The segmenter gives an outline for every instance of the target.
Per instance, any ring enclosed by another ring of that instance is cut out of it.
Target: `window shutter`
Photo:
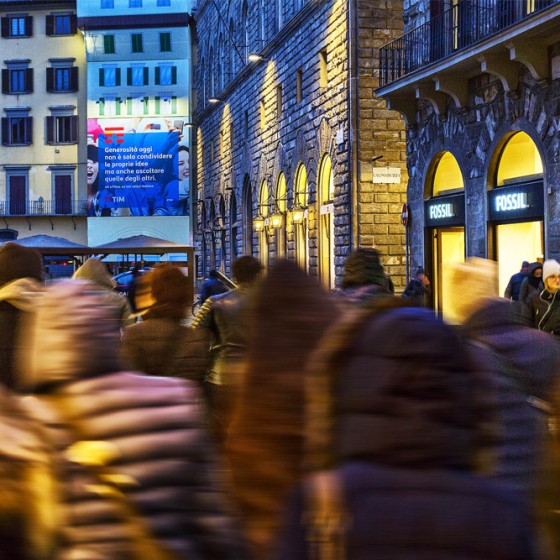
[[[54,90],[54,68],[48,67],[50,68],[46,68],[46,91],[49,92],[53,92]]]
[[[77,15],[75,14],[71,14],[70,17],[70,33],[74,35],[75,34],[77,33]]]
[[[171,69],[171,83],[174,85],[178,84],[177,83],[177,68],[176,66],[172,66]]]
[[[78,91],[79,87],[78,77],[79,75],[79,68],[77,67],[71,67],[70,70],[70,89],[73,91]]]
[[[128,68],[127,69],[127,85],[130,86],[132,85],[132,68],[130,67]]]
[[[1,26],[0,24],[1,30],[1,36],[4,37],[9,37],[10,35],[9,22],[9,18],[7,17],[2,17],[1,20]]]
[[[104,80],[104,70],[105,69],[101,68],[99,70],[99,86],[101,86],[101,87],[105,85]]]
[[[155,114],[158,115],[160,114],[160,97],[158,96],[157,95],[154,99],[155,110]]]
[[[121,84],[121,69],[117,67],[116,69],[115,76],[115,82],[116,86],[120,86]]]
[[[172,96],[171,100],[172,108],[172,113],[177,113],[177,98],[176,96]]]
[[[5,94],[9,93],[9,70],[7,69],[2,69],[2,93]]]
[[[47,15],[46,18],[46,36],[50,36],[54,35],[54,16],[52,15]]]
[[[26,16],[25,19],[25,36],[30,37],[33,35],[32,30],[33,25],[33,20],[32,16]]]
[[[53,144],[55,140],[54,137],[54,117],[52,116],[47,116],[46,119],[46,143],[49,144]]]
[[[160,85],[160,68],[161,67],[157,66],[155,68],[155,85]]]
[[[148,85],[149,83],[149,69],[148,67],[144,67],[144,85]]]
[[[78,141],[78,116],[71,116],[70,119],[70,136],[69,141],[73,143],[77,143]]]
[[[7,118],[2,118],[1,121],[1,129],[2,141],[2,145],[9,145],[9,119]]]
[[[32,93],[33,91],[34,82],[33,77],[33,70],[32,68],[29,68],[25,69],[25,92],[28,93]]]
[[[126,102],[127,104],[127,115],[132,115],[132,104],[133,102],[131,97],[128,97]]]
[[[25,143],[28,144],[32,144],[32,126],[33,118],[31,117],[25,117]]]

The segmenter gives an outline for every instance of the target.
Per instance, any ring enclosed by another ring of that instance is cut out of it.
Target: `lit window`
[[[142,34],[132,34],[131,36],[132,48],[132,52],[135,53],[139,53],[143,52],[143,47]]]
[[[327,52],[324,50],[319,53],[320,69],[320,84],[319,84],[321,88],[326,88],[328,84],[327,63]]]
[[[115,36],[113,35],[104,35],[104,50],[105,54],[113,54],[116,52],[115,49]]]
[[[160,51],[163,52],[169,52],[172,50],[171,47],[171,33],[167,32],[163,33],[160,33]]]

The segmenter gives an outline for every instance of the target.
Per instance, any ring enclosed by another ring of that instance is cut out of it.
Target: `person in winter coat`
[[[328,327],[339,315],[338,300],[305,274],[294,262],[277,261],[254,293],[248,340],[247,363],[225,445],[226,457],[231,477],[231,491],[255,558],[259,560],[268,560],[274,556],[274,546],[281,520],[282,509],[289,493],[302,476],[302,462],[304,443],[305,405],[305,381],[304,368],[308,357]]]
[[[200,297],[201,303],[204,303],[209,297],[223,293],[227,292],[228,288],[220,279],[216,270],[210,270],[208,277],[203,283],[200,292]]]
[[[28,311],[34,311],[36,297],[43,289],[43,267],[41,255],[35,250],[9,241],[0,248],[0,383],[12,390],[18,390],[20,365],[19,356],[23,353],[20,348],[24,342],[20,336],[20,331]]]
[[[538,329],[552,334],[556,336],[560,336],[560,263],[552,259],[544,261],[543,268],[543,280],[544,288],[541,292],[537,292],[533,294],[524,310],[526,320],[533,326]]]
[[[400,298],[375,302],[371,309],[343,320],[325,337],[315,358],[308,394],[309,410],[307,465],[310,476],[291,502],[280,538],[277,560],[301,560],[319,557],[312,554],[333,552],[335,547],[350,560],[522,560],[534,559],[529,513],[523,501],[507,484],[482,477],[473,472],[473,460],[477,439],[476,381],[465,349],[452,329],[427,309],[406,306]]]
[[[108,301],[82,282],[71,280],[52,285],[38,306],[35,321],[28,335],[30,342],[25,381],[33,396],[25,400],[29,411],[49,429],[49,439],[58,450],[57,465],[61,489],[61,559],[119,560],[164,558],[185,559],[246,559],[245,552],[223,500],[223,494],[215,478],[217,470],[198,402],[198,388],[191,382],[179,379],[149,376],[133,371],[123,371],[117,359],[120,331]]]
[[[430,282],[423,267],[418,267],[414,277],[410,280],[402,294],[402,297],[407,300],[409,304],[424,307],[428,306],[428,301],[431,296]]]
[[[212,334],[212,363],[205,380],[205,390],[209,405],[212,430],[218,440],[224,441],[231,414],[237,388],[243,371],[246,349],[246,340],[248,333],[248,309],[251,292],[262,274],[263,266],[255,257],[243,256],[232,263],[232,274],[239,287],[222,294],[210,297],[202,306],[192,322],[192,327],[196,329],[208,329]]]
[[[362,247],[357,249],[348,255],[345,261],[341,293],[344,301],[352,305],[362,305],[377,297],[394,293],[394,288],[391,278],[384,273],[383,264],[382,266],[379,251],[374,248],[368,248]]]
[[[73,278],[85,281],[94,285],[101,290],[106,298],[108,303],[116,309],[123,328],[134,323],[135,319],[132,315],[132,309],[126,297],[114,291],[116,283],[109,272],[105,264],[99,260],[94,258],[90,258],[74,272]]]
[[[195,330],[183,324],[189,307],[188,286],[189,281],[179,268],[170,264],[159,265],[144,277],[150,288],[153,304],[140,322],[130,326],[124,330],[121,346],[121,353],[123,360],[134,368],[150,375],[163,375],[191,379],[202,385],[204,376],[210,364],[209,333],[202,329]]]
[[[508,299],[512,301],[520,301],[520,292],[521,286],[524,280],[528,277],[529,271],[529,264],[527,261],[523,261],[520,272],[512,275],[505,290],[504,294],[504,298]]]
[[[544,288],[542,273],[543,264],[539,262],[532,262],[528,268],[528,276],[523,281],[520,288],[519,301],[522,305],[528,305],[531,298],[537,292],[541,293]]]
[[[498,276],[497,263],[485,259],[471,258],[464,263],[453,264],[449,272],[450,292],[453,296],[449,301],[450,317],[460,324],[463,337],[468,344],[469,352],[477,370],[485,375],[491,387],[482,390],[489,400],[488,403],[496,412],[495,440],[489,443],[488,464],[480,466],[490,476],[510,482],[514,487],[532,499],[536,496],[544,442],[547,437],[548,417],[553,388],[560,380],[560,342],[548,334],[526,326],[516,307],[498,296]],[[466,293],[470,294],[468,298],[460,296]]]

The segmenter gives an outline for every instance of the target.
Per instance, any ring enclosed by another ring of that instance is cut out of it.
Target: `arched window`
[[[496,186],[502,186],[508,184],[530,180],[543,177],[543,167],[541,155],[536,145],[529,135],[523,132],[518,132],[511,137],[505,145],[500,156],[497,171]]]
[[[464,189],[463,175],[456,159],[450,152],[444,152],[439,160],[436,164],[436,168],[434,173],[432,187],[432,196],[437,196],[452,191]]]
[[[236,48],[232,45],[230,45],[228,50],[229,54],[229,70],[230,74],[229,76],[229,80],[232,80],[235,74],[236,68],[236,59],[237,55]],[[231,41],[235,41],[235,26],[232,18],[229,25],[229,36]]]
[[[239,229],[239,223],[237,213],[237,201],[236,197],[235,192],[231,191],[229,214],[230,236],[230,264],[238,258],[238,244],[237,244]]]
[[[294,198],[292,210],[292,217],[294,228],[294,245],[296,262],[301,268],[307,272],[309,267],[308,256],[309,237],[307,207],[308,194],[307,177],[307,172],[304,165],[300,164],[297,169],[295,178],[294,191]]]
[[[225,218],[226,214],[225,201],[223,196],[220,196],[219,205],[219,215],[217,216],[215,228],[219,252],[219,261],[217,264],[221,272],[225,273],[226,247],[227,230],[225,226]]]
[[[223,66],[224,62],[224,40],[221,32],[218,40],[217,63],[217,69],[216,67],[217,75],[217,79],[218,91],[222,91],[225,85],[224,75],[225,75]]]
[[[215,97],[216,93],[215,88],[215,81],[216,61],[214,55],[214,51],[211,47],[209,57],[209,93],[208,98]]]
[[[259,34],[262,44],[261,49],[266,41],[267,35],[266,25],[267,21],[266,14],[267,0],[260,0],[259,19]]]
[[[261,183],[259,195],[259,211],[261,216],[266,220],[269,216],[270,202],[269,189],[265,179]],[[268,228],[264,227],[259,233],[259,256],[263,265],[268,266],[269,255],[268,232]]]
[[[319,210],[319,275],[322,283],[328,289],[335,289],[334,241],[334,184],[332,170],[332,162],[330,156],[326,154],[321,159],[318,176]]]
[[[248,7],[247,2],[244,2],[242,9],[242,20],[241,24],[242,36],[242,45],[240,45],[243,58],[243,62],[246,64],[248,62],[249,42],[248,12]]]
[[[275,215],[274,220],[278,222],[273,224],[275,231],[275,236],[276,254],[277,258],[284,258],[286,255],[287,243],[286,222],[287,200],[287,190],[286,179],[284,173],[280,173],[278,177],[275,198]]]
[[[244,178],[242,198],[242,240],[243,254],[251,256],[253,255],[253,247],[252,243],[253,235],[253,227],[252,210],[253,206],[252,193],[252,185],[249,176],[246,174]]]

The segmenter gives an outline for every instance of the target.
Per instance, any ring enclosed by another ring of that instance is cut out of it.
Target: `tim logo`
[[[114,144],[112,143],[120,144],[124,143],[124,127],[107,127],[105,130],[105,143],[108,144]]]

